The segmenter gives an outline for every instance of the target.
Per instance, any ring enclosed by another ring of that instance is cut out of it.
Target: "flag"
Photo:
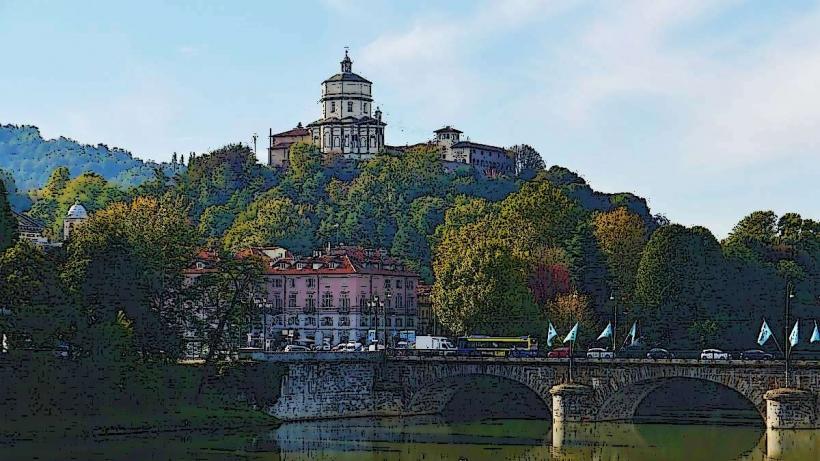
[[[551,347],[553,339],[558,336],[558,334],[553,325],[550,321],[549,323],[548,329],[547,344],[547,345]]]
[[[637,328],[637,321],[635,321],[632,326],[624,342],[626,342],[626,340],[631,339],[631,343],[629,344],[634,344],[636,340]]]
[[[772,333],[765,319],[762,324],[761,329],[759,333],[757,341],[759,345],[763,345],[772,337]]]
[[[603,338],[611,338],[613,333],[612,326],[610,322],[606,327],[601,333],[597,339],[597,340],[601,340]]]
[[[790,346],[794,346],[798,343],[799,337],[799,330],[798,332],[799,321],[796,321],[794,326],[789,336],[789,340]]]
[[[563,341],[563,343],[566,343],[571,341],[573,342],[576,340],[578,328],[578,323],[576,323],[570,331]]]
[[[813,333],[810,340],[811,343],[820,342],[820,331],[818,330],[818,326],[816,320],[815,323]]]

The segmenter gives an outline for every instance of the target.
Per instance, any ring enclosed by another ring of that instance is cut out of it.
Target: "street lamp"
[[[612,292],[609,298],[612,303],[613,301],[613,322],[612,343],[612,347],[613,357],[614,357],[616,349],[617,319],[618,321],[617,302],[615,299],[614,292]]]
[[[785,324],[785,342],[784,346],[785,350],[785,373],[786,387],[788,387],[790,383],[789,362],[791,350],[792,348],[790,338],[790,307],[791,301],[794,297],[794,284],[789,280],[786,285],[785,316],[784,314]]]
[[[386,321],[387,317],[387,309],[390,304],[390,300],[392,296],[391,292],[387,291],[385,295],[387,300],[381,303],[384,329],[384,342],[385,340],[384,346],[385,354],[387,354],[389,341],[388,340],[389,330],[388,330]]]

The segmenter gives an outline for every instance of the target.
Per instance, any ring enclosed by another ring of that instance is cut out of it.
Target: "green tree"
[[[643,250],[647,240],[647,232],[642,219],[637,215],[629,212],[622,207],[613,211],[594,214],[593,218],[594,232],[597,243],[606,258],[609,271],[613,278],[613,288],[620,301],[626,303],[631,302],[635,287],[635,279]]]
[[[674,224],[659,229],[652,235],[643,253],[637,273],[636,286],[636,300],[643,309],[633,315],[644,320],[644,331],[652,342],[667,345],[685,345],[689,338],[682,334],[694,321],[702,319],[718,320],[724,316],[727,304],[725,286],[726,267],[719,243],[707,229],[700,227],[689,228]]]
[[[0,256],[8,248],[14,244],[18,238],[18,227],[16,218],[13,213],[10,206],[4,182],[0,181]]]
[[[6,324],[0,328],[9,337],[12,350],[18,350],[24,347],[53,348],[58,340],[69,340],[76,328],[77,320],[76,312],[64,289],[56,269],[58,263],[25,239],[22,239],[0,256],[0,304],[11,313],[7,316],[0,314],[0,321]]]
[[[216,361],[220,356],[220,352],[234,349],[235,345],[230,339],[232,335],[245,330],[251,321],[261,315],[261,307],[254,302],[254,295],[262,289],[264,266],[260,259],[247,252],[240,255],[223,251],[215,257],[214,271],[195,277],[187,295],[188,299],[205,317],[201,323],[204,327],[208,348],[202,375],[197,392],[197,400],[201,396],[207,382],[216,372]]]
[[[180,352],[182,331],[179,295],[182,289],[182,272],[194,255],[199,238],[187,215],[187,207],[180,199],[168,197],[159,200],[152,198],[138,198],[130,203],[117,203],[95,213],[73,235],[66,248],[67,259],[62,276],[71,291],[86,310],[90,324],[113,324],[121,311],[133,322],[134,338],[145,361],[152,357],[171,358]]]

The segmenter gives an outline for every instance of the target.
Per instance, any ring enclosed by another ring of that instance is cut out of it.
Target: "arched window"
[[[352,101],[348,101],[347,106],[348,112],[351,113],[353,112],[353,103]]]

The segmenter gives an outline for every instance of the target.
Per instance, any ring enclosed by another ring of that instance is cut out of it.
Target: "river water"
[[[124,459],[155,460],[324,460],[354,461],[374,460],[469,460],[604,460],[608,461],[709,460],[779,460],[820,461],[820,431],[769,431],[754,425],[736,426],[608,423],[576,424],[554,427],[549,421],[508,419],[462,422],[449,422],[439,417],[414,417],[410,418],[368,418],[283,424],[278,429],[211,433],[198,432],[120,436],[90,440],[68,440],[52,439],[20,442],[0,447],[0,460],[28,459],[93,460]]]

